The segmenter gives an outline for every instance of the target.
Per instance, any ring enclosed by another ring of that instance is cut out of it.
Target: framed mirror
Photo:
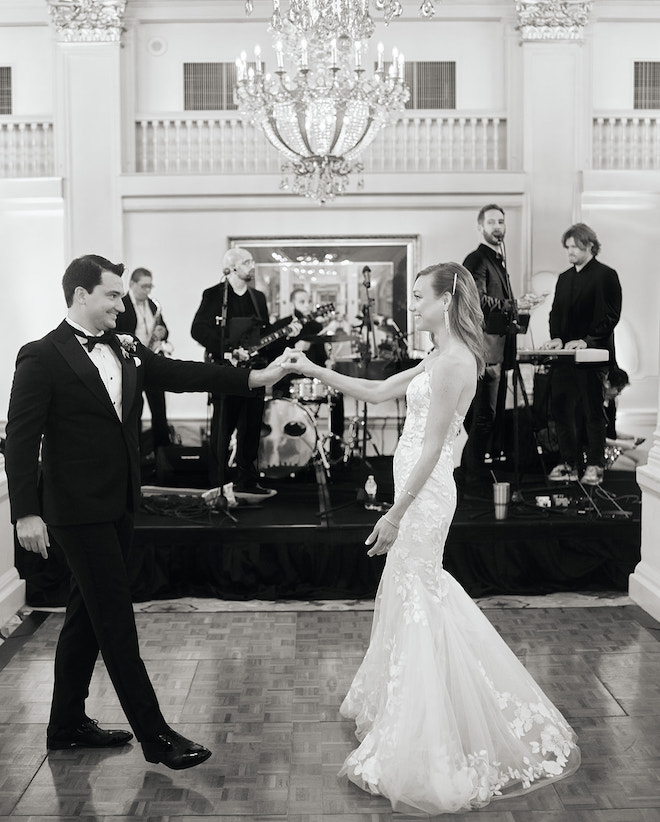
[[[418,258],[419,235],[397,237],[338,237],[334,236],[294,237],[230,237],[230,246],[248,249],[255,260],[255,287],[265,293],[272,319],[291,315],[290,295],[294,288],[302,287],[310,293],[312,305],[334,304],[336,322],[352,339],[343,352],[346,357],[357,356],[359,344],[369,345],[375,358],[387,352],[387,347],[393,339],[404,344],[409,354],[416,346],[409,329],[408,301]]]

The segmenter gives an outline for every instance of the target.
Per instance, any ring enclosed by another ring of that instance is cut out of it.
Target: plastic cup
[[[508,506],[510,499],[510,482],[497,482],[493,484],[493,494],[495,514],[496,520],[503,520],[507,518],[508,514]]]

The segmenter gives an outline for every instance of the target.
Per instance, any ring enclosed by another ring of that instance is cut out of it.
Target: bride
[[[409,308],[419,329],[430,333],[434,348],[419,366],[381,381],[352,378],[315,365],[300,352],[288,350],[282,367],[322,381],[362,401],[376,403],[406,394],[407,416],[394,458],[395,497],[393,506],[377,522],[366,541],[369,556],[389,553],[376,597],[370,645],[339,711],[355,721],[358,747],[349,754],[340,771],[365,791],[387,797],[395,811],[433,815],[485,807],[494,798],[517,796],[574,773],[581,761],[574,732],[458,582],[442,568],[443,551],[456,504],[456,491],[453,479],[453,447],[484,367],[481,311],[476,287],[470,273],[456,262],[429,266],[417,275]]]

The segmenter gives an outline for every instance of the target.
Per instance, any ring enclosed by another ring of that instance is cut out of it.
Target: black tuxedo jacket
[[[133,334],[135,333],[137,325],[137,317],[134,304],[128,293],[122,299],[125,309],[125,311],[117,317],[116,329],[117,333],[123,333],[127,332]],[[155,316],[159,308],[154,301],[148,298],[147,302],[152,315]],[[161,314],[159,324],[165,328],[165,335],[163,339],[167,339],[169,332]]]
[[[191,336],[205,348],[207,352],[213,356],[220,357],[222,353],[228,353],[241,345],[246,346],[256,344],[265,331],[269,329],[269,317],[265,295],[256,289],[247,287],[254,307],[253,324],[254,336],[252,340],[246,339],[247,326],[244,322],[234,324],[228,302],[227,327],[228,332],[223,347],[221,322],[224,293],[227,283],[223,282],[209,288],[203,292],[202,299],[191,326]]]
[[[154,354],[136,340],[133,353],[121,347],[117,337],[111,346],[120,359],[122,372],[122,420],[118,417],[97,369],[75,336],[70,325],[65,321],[42,339],[23,346],[18,354],[7,421],[5,458],[9,487],[12,521],[31,514],[41,515],[47,525],[69,525],[116,521],[127,509],[135,510],[139,501],[140,475],[138,439],[140,399],[143,389],[154,388],[176,392],[213,392],[252,395],[248,385],[249,369],[226,369],[212,364],[167,359]]]
[[[513,299],[513,295],[510,291],[505,271],[498,262],[496,253],[489,247],[481,243],[476,250],[470,253],[465,259],[463,264],[473,276],[479,293],[481,306],[486,324],[491,313],[501,313],[504,308],[504,301]],[[494,334],[484,334],[486,364],[503,363],[505,349],[506,337]]]

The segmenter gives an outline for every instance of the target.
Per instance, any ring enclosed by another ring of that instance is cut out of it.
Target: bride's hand
[[[370,557],[387,553],[395,541],[397,537],[399,529],[383,516],[378,520],[370,534],[365,541],[365,545],[372,545],[368,551],[367,554]]]
[[[308,377],[308,371],[313,365],[303,352],[297,349],[288,348],[279,359],[281,368],[287,372],[302,374]]]

